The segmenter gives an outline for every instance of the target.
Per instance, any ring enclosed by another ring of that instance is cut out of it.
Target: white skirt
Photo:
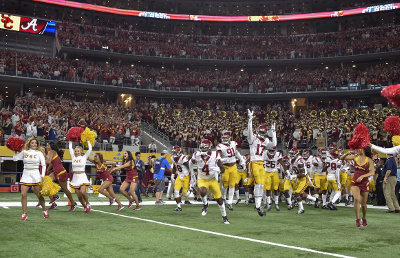
[[[84,173],[78,174],[74,173],[71,181],[70,184],[71,187],[76,189],[83,185],[90,185],[89,181],[87,177],[86,173]]]
[[[37,185],[40,183],[41,179],[41,175],[39,171],[39,169],[32,169],[28,170],[26,168],[23,172],[23,174],[20,180],[20,184],[22,185],[26,185],[30,186],[33,185]]]

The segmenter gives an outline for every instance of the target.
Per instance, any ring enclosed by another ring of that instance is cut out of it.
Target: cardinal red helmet
[[[333,149],[333,151],[332,149],[330,153],[332,157],[337,158],[338,158],[339,154],[339,153],[338,149]]]
[[[266,126],[262,125],[260,125],[259,127],[258,125],[257,132],[258,136],[262,138],[268,137],[267,136],[267,130],[268,130]]]
[[[332,144],[331,143],[328,147],[330,151],[334,149],[336,149],[336,147]]]
[[[293,148],[289,150],[288,155],[290,159],[293,159],[297,157],[299,153],[299,150],[297,148]]]
[[[201,154],[201,155],[205,156],[208,155],[209,151],[210,153],[212,148],[212,143],[207,139],[203,140],[202,140],[199,146],[199,147]]]
[[[306,149],[302,151],[302,156],[304,159],[308,159],[310,155],[310,151]]]
[[[344,150],[344,148],[340,146],[340,147],[337,148],[339,152],[340,155],[343,154]]]
[[[290,160],[288,156],[284,156],[282,159],[282,160],[287,167],[289,167],[290,163]]]
[[[172,154],[174,157],[178,157],[182,154],[182,150],[181,147],[180,147],[176,145],[172,148]]]
[[[231,139],[231,132],[227,131],[224,131],[222,134],[221,138],[221,142],[224,144],[229,144]]]
[[[277,151],[277,147],[272,144],[273,143],[268,143],[267,146],[267,153],[271,156],[275,155],[276,151]]]

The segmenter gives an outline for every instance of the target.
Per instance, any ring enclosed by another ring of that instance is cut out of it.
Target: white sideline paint
[[[114,213],[102,211],[101,210],[91,209],[91,211],[117,216],[148,222],[167,226],[179,228],[194,231],[210,234],[236,239],[249,241],[263,244],[293,249],[309,252],[319,254],[331,256],[336,257],[348,258],[352,258],[354,257],[339,254],[324,252],[311,249],[294,246],[286,245],[272,242],[243,237],[216,232],[187,227],[178,225],[161,222],[152,220],[146,219],[130,216]]]

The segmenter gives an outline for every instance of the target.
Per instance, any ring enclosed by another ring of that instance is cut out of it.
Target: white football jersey
[[[265,139],[263,140],[255,135],[253,133],[252,141],[249,140],[250,152],[250,161],[263,161],[264,159],[264,153],[266,150],[266,144],[270,142],[269,139]]]
[[[336,175],[339,171],[341,166],[341,161],[332,157],[327,157],[325,161],[325,166],[327,166],[327,180],[336,180]]]
[[[171,155],[171,160],[174,166],[176,166],[176,170],[178,174],[180,179],[182,179],[187,176],[189,175],[189,169],[183,164],[189,161],[188,157],[182,154],[179,157],[175,158],[172,156]]]
[[[313,166],[313,162],[314,158],[311,154],[305,161],[305,165],[307,173],[311,176],[313,175],[314,171]]]
[[[318,175],[324,175],[325,173],[324,171],[323,173],[324,163],[320,157],[315,156],[313,159],[313,163],[312,164],[313,168],[313,172]]]
[[[280,163],[278,161],[282,159],[282,155],[280,152],[276,152],[273,156],[269,155],[267,151],[264,154],[264,167],[266,171],[266,172],[271,173],[276,172],[279,168]]]
[[[192,156],[192,160],[194,160],[197,162],[198,172],[198,179],[212,180],[213,179],[218,178],[218,174],[220,173],[220,169],[217,164],[218,160],[221,160],[220,156],[217,151],[212,151],[210,155],[205,158],[201,155],[200,151],[196,151]]]
[[[231,163],[235,163],[236,161],[236,157],[235,155],[237,147],[236,148],[237,143],[234,141],[232,141],[228,144],[219,143],[216,147],[216,151],[221,151],[221,162],[224,164]]]
[[[300,174],[299,166],[305,168],[305,163],[304,159],[300,156],[299,156],[289,162],[291,163],[290,170],[291,174]],[[301,165],[302,164],[304,165]]]
[[[246,162],[245,164],[243,164],[240,162],[235,163],[237,164],[237,170],[240,172],[248,171],[247,170]]]

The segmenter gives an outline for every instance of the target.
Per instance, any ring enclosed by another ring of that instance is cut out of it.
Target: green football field
[[[254,210],[252,205],[247,206],[243,203],[234,206],[234,211],[226,210],[231,225],[223,224],[218,206],[211,203],[207,215],[201,216],[202,204],[182,205],[183,212],[172,211],[177,205],[154,206],[154,198],[145,198],[141,211],[126,208],[121,211],[116,211],[117,206],[108,206],[105,198],[98,199],[89,194],[89,199],[92,203],[92,211],[85,215],[81,207],[72,213],[68,211],[69,207],[60,205],[56,210],[50,211],[50,219],[44,219],[40,208],[28,206],[29,219],[24,222],[19,221],[22,211],[19,202],[20,194],[0,193],[0,257],[155,257],[336,257],[400,257],[399,231],[400,214],[386,214],[384,209],[368,209],[368,227],[356,228],[353,207],[339,207],[338,211],[316,209],[310,205],[305,205],[305,214],[297,215],[297,208],[289,212],[283,203],[280,212],[273,210],[264,217],[260,217]],[[37,204],[37,199],[33,194],[29,194],[28,204]],[[65,203],[66,198],[62,198],[60,204]],[[121,198],[124,204],[128,202]]]

